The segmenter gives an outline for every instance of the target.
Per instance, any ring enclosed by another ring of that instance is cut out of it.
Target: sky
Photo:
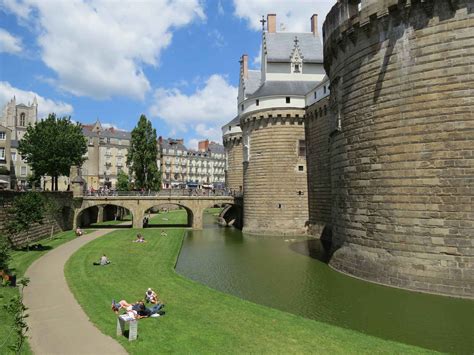
[[[327,13],[337,0],[89,0],[0,0],[0,108],[15,96],[18,103],[28,104],[36,95],[40,119],[52,112],[85,124],[99,120],[106,127],[113,126],[119,129],[132,130],[142,113],[151,120],[158,136],[184,139],[186,147],[195,149],[199,140],[207,139],[222,142],[221,127],[235,117],[237,110],[237,90],[239,79],[239,60],[243,53],[249,55],[250,69],[259,69],[262,25],[260,16],[275,12],[277,16],[277,29],[289,32],[310,32],[310,15],[317,13],[320,28]]]

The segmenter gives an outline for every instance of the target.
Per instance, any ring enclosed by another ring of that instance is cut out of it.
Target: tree
[[[25,134],[19,143],[19,151],[23,159],[25,159],[32,168],[35,176],[41,176],[48,175],[52,177],[52,190],[58,191],[58,176],[69,176],[69,172],[72,165],[80,166],[86,158],[84,156],[87,151],[87,142],[82,132],[82,128],[79,123],[75,124],[71,123],[70,117],[65,117],[57,118],[54,112],[45,119],[39,122],[34,126],[29,125]]]
[[[128,191],[130,190],[129,185],[129,177],[125,172],[121,171],[118,173],[117,180],[117,190],[120,191]]]
[[[29,237],[28,232],[34,223],[43,223],[44,214],[47,204],[43,196],[37,192],[26,192],[16,197],[13,201],[13,206],[8,210],[9,214],[7,224],[8,231],[13,234],[19,234],[22,232],[26,232],[26,243],[28,249],[29,247]]]
[[[134,174],[135,180],[135,188],[158,191],[161,185],[161,176],[157,164],[157,157],[158,153],[157,144],[156,130],[152,128],[151,122],[147,119],[145,115],[142,114],[137,125],[132,131],[130,145],[127,156],[127,165],[129,168],[131,174]]]
[[[9,243],[5,237],[1,236],[0,237],[0,270],[8,270],[9,262],[11,258],[11,249]]]

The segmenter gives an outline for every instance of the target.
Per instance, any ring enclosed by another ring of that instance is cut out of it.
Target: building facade
[[[1,127],[3,125],[5,140],[1,140],[2,134],[0,130],[0,147],[4,146],[5,159],[0,164],[5,165],[6,161],[9,160],[8,166],[9,174],[9,184],[8,188],[15,189],[22,186],[26,188],[28,179],[32,172],[30,167],[22,158],[18,151],[18,144],[25,133],[29,124],[35,125],[38,117],[38,106],[36,97],[33,98],[33,102],[26,105],[22,103],[17,104],[15,96],[8,102],[4,108],[0,122]],[[0,148],[0,155],[3,149]],[[10,138],[6,139],[9,134]]]
[[[247,82],[250,76],[245,55],[241,62],[238,109],[243,140],[243,148],[244,232],[260,234],[303,234],[307,233],[308,217],[308,199],[305,130],[304,119],[307,93],[325,77],[323,65],[323,51],[317,28],[317,14],[311,17],[311,32],[299,33],[276,32],[276,15],[267,15],[267,30],[262,33],[262,54],[259,84],[249,95]]]
[[[203,188],[207,187],[211,188],[220,188],[224,187],[225,181],[225,153],[222,145],[207,140],[199,142],[199,150],[194,150],[186,148],[182,139],[165,139],[160,136],[158,140],[159,160],[159,166],[162,173],[162,186],[164,189],[173,188],[184,188],[188,187]]]
[[[327,131],[324,122],[314,115],[315,109],[309,108],[310,123],[316,125],[308,133],[312,168],[309,178],[314,180],[324,175],[321,188],[314,193],[326,202],[327,188],[331,189],[331,218],[333,253],[330,263],[336,269],[361,278],[393,286],[457,296],[474,297],[474,259],[472,244],[474,236],[474,217],[472,208],[474,199],[473,173],[474,169],[474,105],[472,94],[474,71],[472,46],[474,41],[472,1],[413,1],[401,4],[396,0],[368,0],[356,1],[340,0],[330,11],[324,24],[325,68],[331,83],[329,103],[330,179],[326,178],[326,156],[320,164],[314,154],[324,154],[324,145],[315,130]],[[326,225],[328,215],[310,204],[310,221]]]
[[[115,188],[117,183],[117,176],[121,170],[128,175],[129,171],[126,162],[131,136],[130,132],[120,130],[113,128],[104,128],[98,119],[94,124],[87,125],[83,125],[83,133],[87,140],[88,149],[87,154],[87,159],[83,164],[81,168],[81,173],[82,177],[86,182],[86,188],[90,189],[92,188],[96,190],[102,187]]]

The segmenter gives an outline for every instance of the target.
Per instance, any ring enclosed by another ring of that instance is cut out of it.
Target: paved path
[[[33,263],[26,272],[26,276],[32,280],[24,290],[24,302],[28,309],[29,342],[33,352],[38,355],[49,354],[59,354],[63,355],[76,354],[127,354],[124,348],[114,339],[101,333],[89,320],[87,316],[77,302],[68,287],[64,274],[64,267],[66,262],[75,251],[92,240],[110,232],[111,230],[102,229],[73,240],[52,250]]]

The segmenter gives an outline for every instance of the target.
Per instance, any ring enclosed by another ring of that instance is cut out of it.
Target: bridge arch
[[[193,225],[194,214],[192,209],[182,204],[171,202],[161,202],[145,210],[145,213],[143,227],[146,228],[175,227],[192,227]],[[187,216],[179,216],[181,211],[185,212]]]
[[[78,227],[87,227],[95,223],[98,223],[116,220],[122,220],[125,216],[129,214],[132,216],[132,220],[130,224],[126,225],[121,225],[120,227],[128,227],[132,227],[134,218],[133,211],[119,204],[112,203],[108,202],[108,203],[99,204],[87,205],[80,209],[76,209],[74,217],[74,228]],[[119,225],[114,225],[114,227],[119,227]]]

